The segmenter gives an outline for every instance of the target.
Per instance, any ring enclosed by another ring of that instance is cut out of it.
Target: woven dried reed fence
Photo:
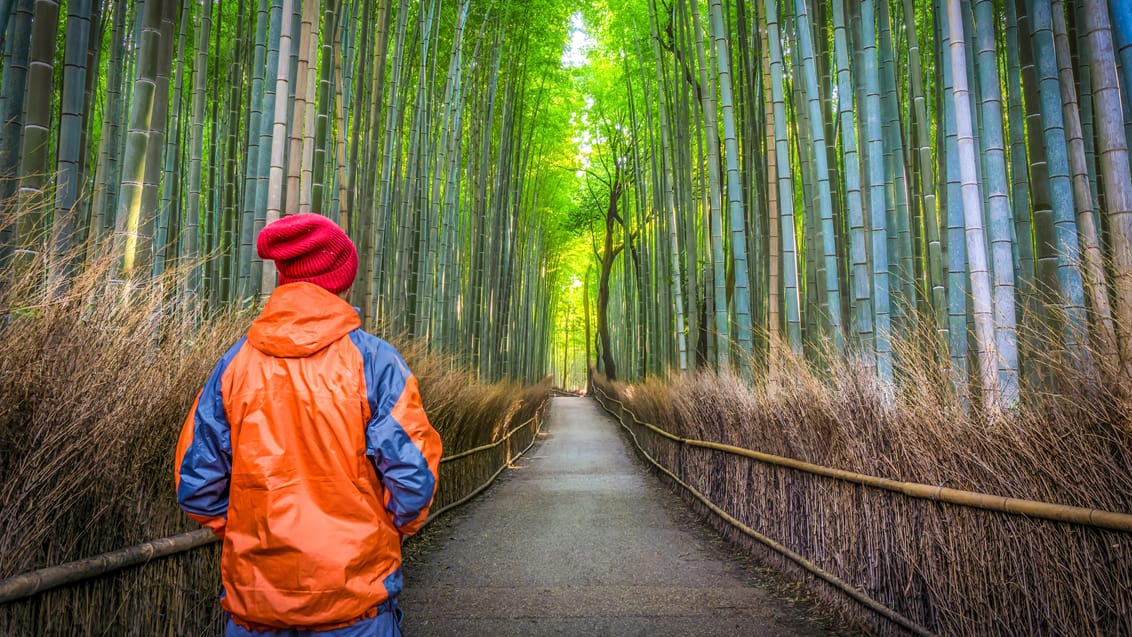
[[[219,544],[208,529],[199,529],[86,559],[67,563],[0,580],[0,634],[71,635],[104,634],[175,635],[196,636],[222,633],[222,618],[216,598],[219,587]],[[487,488],[497,476],[534,444],[541,429],[543,412],[550,390],[550,380],[526,388],[502,387],[491,399],[461,406],[450,401],[440,406],[432,417],[444,440],[446,454],[441,460],[440,484],[426,525],[448,510],[465,503]]]
[[[1132,635],[1132,515],[1025,501],[875,478],[709,442],[682,438],[640,420],[611,387],[595,379],[595,398],[629,433],[639,451],[665,475],[685,489],[694,508],[725,535],[768,564],[796,576],[838,612],[882,635]]]

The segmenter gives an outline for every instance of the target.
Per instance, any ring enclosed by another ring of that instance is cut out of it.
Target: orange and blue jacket
[[[377,606],[401,590],[401,539],[423,525],[435,491],[442,442],[423,411],[416,379],[398,352],[386,342],[362,330],[357,312],[340,298],[313,284],[301,282],[278,286],[247,334],[224,355],[209,377],[182,429],[176,455],[177,499],[184,512],[222,537],[222,605],[236,623],[253,629],[293,628],[321,631],[347,626],[374,614]]]

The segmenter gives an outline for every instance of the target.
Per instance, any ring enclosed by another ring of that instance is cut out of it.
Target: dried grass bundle
[[[0,455],[0,577],[97,554],[190,529],[192,525],[180,513],[172,497],[172,454],[181,423],[212,364],[247,325],[248,317],[228,313],[195,325],[174,294],[185,271],[174,270],[142,286],[118,278],[117,262],[105,245],[93,250],[82,271],[64,286],[49,290],[39,268],[0,271]],[[214,614],[202,611],[200,590],[218,591],[215,550],[206,550],[31,600],[0,607],[0,634],[42,634],[107,630],[119,632],[137,617],[148,617],[153,626],[179,626],[184,634],[207,632]]]

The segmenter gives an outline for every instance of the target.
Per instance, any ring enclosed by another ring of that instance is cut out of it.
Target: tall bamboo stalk
[[[149,140],[153,124],[152,119],[161,42],[160,28],[163,0],[146,0],[141,23],[141,34],[137,62],[137,73],[133,85],[132,97],[115,224],[115,245],[122,258],[122,272],[128,275],[149,264],[146,256],[149,237],[143,237],[143,217],[142,200],[148,152],[152,149]]]
[[[4,53],[4,69],[0,92],[0,190],[0,202],[8,202],[18,188],[20,172],[20,150],[23,132],[23,111],[30,54],[30,41],[34,0],[16,0],[6,34]],[[13,224],[1,224],[0,229],[0,263],[7,263],[16,247],[16,232]]]
[[[154,228],[154,262],[153,273],[156,278],[164,273],[168,261],[176,261],[182,210],[182,179],[175,167],[184,163],[182,119],[184,77],[187,71],[185,62],[187,57],[186,41],[188,28],[191,18],[191,3],[170,2],[163,17],[163,34],[168,33],[169,45],[165,48],[172,56],[167,68],[164,86],[168,125],[164,137],[163,162],[155,179],[150,180],[154,186],[154,197],[160,187],[160,203],[157,207],[156,222]],[[168,101],[168,74],[173,71],[172,62],[175,58],[177,64],[171,105]],[[173,22],[178,4],[180,4],[180,17],[176,46],[173,50]]]
[[[1013,406],[1018,402],[1018,347],[1012,229],[1012,212],[1008,195],[1001,85],[998,73],[994,6],[992,0],[978,0],[975,5],[976,41],[976,57],[981,98],[981,146],[983,157],[985,197],[987,202],[986,217],[989,222],[993,284],[993,316],[996,362],[998,373],[996,386],[1002,405]],[[968,238],[969,264],[974,265],[976,261]],[[972,290],[976,290],[973,268]],[[960,128],[960,144],[964,143]]]
[[[294,83],[293,119],[290,130],[289,164],[287,174],[286,215],[311,211],[311,177],[313,170],[316,74],[311,72],[312,61],[317,63],[316,48],[318,37],[317,29],[321,6],[320,0],[302,0],[300,31],[298,42],[298,57]]]
[[[1029,0],[1029,18],[1041,105],[1040,112],[1043,129],[1042,136],[1046,151],[1048,180],[1051,196],[1058,278],[1066,323],[1064,333],[1066,346],[1072,355],[1081,356],[1087,351],[1088,337],[1084,303],[1083,281],[1078,267],[1080,247],[1075,216],[1072,187],[1069,177],[1069,166],[1060,88],[1053,42],[1051,8],[1047,0]]]
[[[1012,186],[1011,199],[1013,207],[1017,261],[1016,272],[1019,293],[1026,303],[1026,312],[1032,312],[1034,276],[1035,276],[1033,238],[1030,217],[1029,175],[1026,142],[1025,114],[1022,101],[1022,89],[1019,81],[1010,81],[1006,83],[1008,94],[1008,127],[1010,135],[1010,153]],[[1006,24],[1005,39],[1007,64],[1005,73],[1008,78],[1021,78],[1021,67],[1019,53],[1019,30],[1015,2],[1004,2]]]
[[[833,221],[833,209],[825,133],[824,116],[818,89],[818,82],[813,50],[812,27],[805,0],[795,0],[798,39],[806,98],[817,181],[817,200],[820,216],[821,255],[824,275],[823,285],[825,296],[822,303],[824,311],[828,314],[830,336],[835,349],[839,352],[844,346],[842,327],[840,291],[838,276],[838,259]]]
[[[59,3],[48,0],[36,0],[31,36],[29,65],[27,78],[19,168],[19,204],[23,213],[18,217],[16,229],[20,261],[30,263],[39,257],[46,242],[45,230],[46,208],[42,200],[51,176],[50,160],[51,154],[51,117],[55,94],[53,85],[54,61],[58,28]]]
[[[983,221],[982,198],[975,168],[977,154],[973,128],[967,77],[966,42],[960,5],[960,0],[948,0],[947,7],[949,42],[957,136],[968,263],[982,391],[984,405],[991,411],[1005,404],[1003,389],[999,381],[999,369],[991,286]]]
[[[861,181],[861,169],[857,143],[853,98],[854,91],[849,63],[848,41],[844,11],[844,1],[833,2],[832,15],[837,74],[838,114],[841,137],[841,149],[844,168],[845,198],[849,228],[849,251],[852,291],[852,329],[866,366],[876,368],[876,358],[873,328],[873,309]],[[890,377],[881,379],[886,382],[893,381]]]
[[[1052,29],[1060,83],[1066,136],[1069,158],[1076,216],[1080,242],[1079,250],[1084,259],[1083,269],[1088,286],[1086,291],[1091,299],[1094,320],[1093,327],[1097,351],[1110,365],[1116,365],[1118,356],[1116,334],[1111,311],[1108,286],[1093,208],[1093,197],[1086,154],[1070,52],[1070,47],[1062,0],[1051,0]]]
[[[1115,56],[1107,7],[1102,0],[1085,0],[1084,17],[1094,82],[1093,89],[1095,118],[1098,135],[1098,151],[1102,175],[1105,186],[1105,197],[1112,244],[1112,257],[1115,268],[1113,285],[1116,297],[1116,313],[1121,359],[1126,371],[1132,369],[1132,179],[1128,153],[1127,138],[1121,135],[1122,100],[1116,71]],[[1119,14],[1127,21],[1128,11]],[[1128,25],[1122,22],[1122,28]]]
[[[772,105],[775,134],[775,160],[778,167],[779,220],[781,233],[784,295],[783,293],[787,341],[795,352],[801,353],[802,347],[801,324],[800,316],[797,247],[793,214],[794,202],[790,157],[783,86],[783,63],[776,0],[764,0],[765,16],[767,26],[768,52],[770,59]]]
[[[909,73],[914,129],[913,140],[920,180],[919,184],[920,212],[923,219],[923,231],[927,249],[926,283],[930,290],[931,307],[944,345],[947,341],[946,333],[948,329],[947,316],[946,286],[935,179],[930,142],[932,123],[928,116],[926,95],[923,86],[923,73],[918,35],[916,31],[914,0],[902,0],[905,27],[909,41]]]
[[[277,75],[275,81],[275,100],[271,139],[271,151],[269,175],[266,198],[267,205],[265,223],[268,224],[279,219],[282,214],[286,172],[284,166],[289,126],[287,97],[290,78],[290,65],[281,60],[277,66]],[[291,18],[293,0],[282,0],[280,32],[278,43],[279,55],[291,50]],[[263,263],[261,294],[269,294],[274,289],[277,276],[273,260]]]
[[[246,160],[244,173],[245,177],[241,197],[243,202],[239,223],[239,248],[234,253],[238,270],[238,285],[235,296],[241,300],[250,299],[256,292],[255,288],[263,278],[253,280],[252,262],[259,259],[254,254],[254,243],[257,231],[255,220],[256,214],[256,194],[261,154],[266,154],[269,150],[261,147],[261,134],[265,94],[264,87],[267,59],[267,47],[270,0],[259,0],[254,25],[254,44],[251,50],[252,64],[248,114],[246,120]]]
[[[1108,6],[1113,47],[1120,61],[1117,84],[1123,95],[1132,95],[1132,5],[1122,0],[1108,0]],[[1127,145],[1132,146],[1132,99],[1124,99],[1122,105]],[[1082,13],[1089,11],[1100,11],[1098,5],[1081,3]],[[1082,31],[1087,42],[1089,37],[1088,21],[1081,20],[1086,26]]]
[[[212,25],[211,19],[212,3],[206,0],[202,5],[199,21],[196,27],[196,40],[192,98],[192,121],[190,130],[188,192],[185,222],[185,237],[181,256],[191,265],[185,281],[185,296],[190,316],[197,303],[200,289],[202,268],[198,261],[200,257],[200,237],[202,157],[204,150],[204,118],[205,94],[209,69],[208,43]]]
[[[669,265],[675,308],[676,336],[680,371],[688,370],[688,356],[684,320],[685,309],[681,283],[678,232],[670,141],[671,131],[668,110],[667,98],[663,91],[664,84],[660,62],[659,36],[656,20],[655,11],[650,11],[650,25],[653,57],[658,62],[655,67],[657,97],[656,106],[658,113],[660,129],[658,137],[661,143],[661,159],[663,166],[663,207],[668,229],[671,254]],[[638,44],[638,58],[641,58]]]
[[[740,351],[738,359],[741,370],[749,372],[748,365],[753,347],[751,317],[751,306],[747,260],[747,233],[742,186],[739,169],[739,149],[734,111],[735,107],[732,88],[730,47],[724,25],[722,4],[721,0],[713,0],[710,4],[710,21],[717,60],[721,113],[723,119],[725,156],[727,164],[727,191],[734,285],[734,309],[736,324],[736,341]]]
[[[80,171],[82,128],[86,105],[87,68],[92,8],[90,0],[71,0],[68,4],[68,12],[65,33],[63,81],[57,157],[55,211],[52,226],[53,267],[57,268],[51,287],[55,287],[71,272],[71,266],[58,262],[71,253],[74,235],[77,223],[75,210],[83,183],[83,176]]]
[[[867,175],[872,268],[873,311],[878,377],[884,379],[893,378],[892,334],[888,235],[890,231],[887,223],[883,153],[884,144],[882,131],[879,59],[873,0],[866,0],[860,3],[861,46],[864,61],[863,70],[865,81],[864,125],[867,149],[865,163]]]
[[[722,228],[723,223],[721,209],[722,197],[717,114],[716,83],[710,80],[705,49],[703,28],[698,9],[698,2],[690,2],[691,15],[690,19],[695,36],[696,58],[699,84],[701,88],[700,101],[707,159],[707,191],[706,200],[710,232],[711,268],[713,281],[715,361],[716,369],[724,369],[730,366],[730,329],[727,305],[725,262]]]

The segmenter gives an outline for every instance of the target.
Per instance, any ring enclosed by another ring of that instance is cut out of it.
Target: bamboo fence
[[[0,580],[0,626],[15,631],[30,630],[39,635],[73,633],[76,629],[98,633],[121,630],[132,633],[148,631],[129,617],[139,617],[176,635],[189,635],[216,632],[219,616],[215,596],[218,573],[218,539],[207,529],[199,529],[80,560],[52,566]],[[426,526],[446,512],[465,503],[481,493],[536,442],[542,426],[548,387],[543,386],[541,391],[528,391],[517,407],[506,414],[502,425],[490,428],[502,432],[495,441],[448,454],[441,459],[440,481]],[[172,611],[175,617],[130,612],[134,599],[148,595],[130,595],[141,579],[145,586],[159,588],[170,579],[165,572],[183,570],[197,573],[189,579],[192,590],[167,591],[172,600],[184,597],[182,602],[164,604],[166,614]],[[90,607],[90,600],[107,594],[107,588],[124,599],[109,617]],[[55,603],[44,598],[55,595],[65,602]],[[179,555],[184,559],[163,560],[159,558]],[[521,418],[522,422],[507,429],[508,424]],[[58,613],[59,608],[74,608],[68,612]],[[479,429],[485,430],[485,423],[479,420]]]
[[[822,466],[725,444],[681,437],[642,420],[606,387],[595,381],[595,399],[624,428],[641,455],[694,498],[692,504],[722,532],[769,563],[796,574],[845,617],[866,624],[876,633],[897,635],[1132,634],[1132,564],[1119,558],[1132,532],[1132,515],[892,480]]]

